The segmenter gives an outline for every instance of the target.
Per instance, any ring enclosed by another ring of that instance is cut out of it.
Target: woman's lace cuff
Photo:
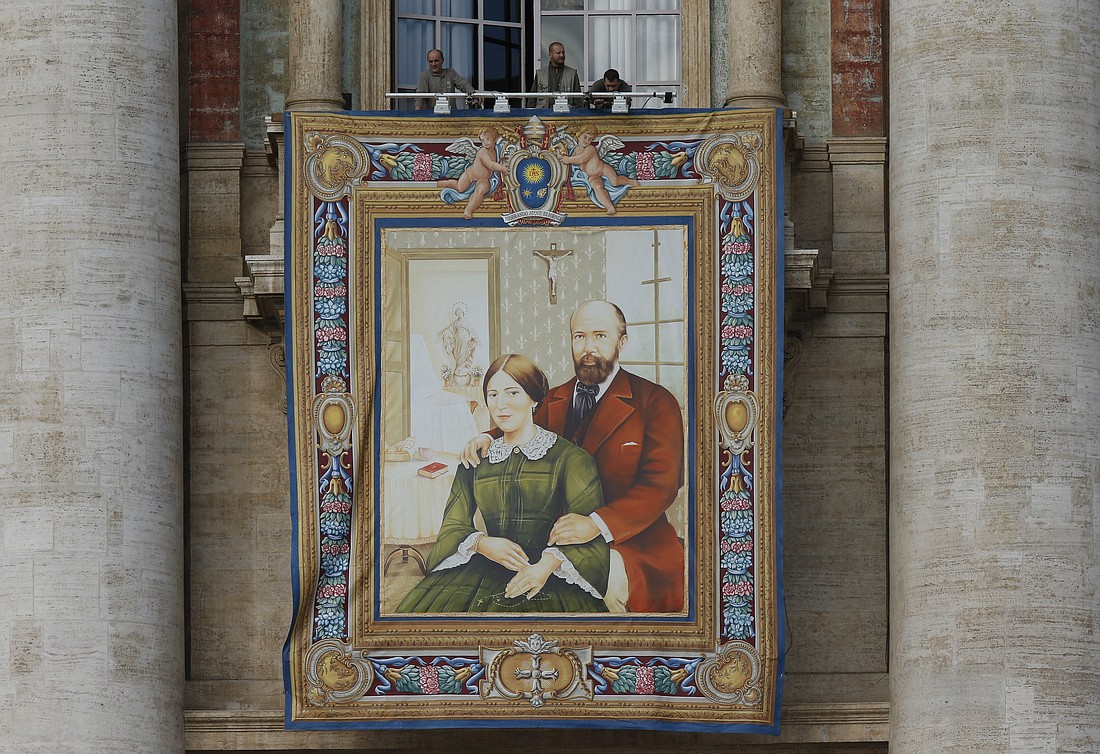
[[[448,557],[437,565],[433,572],[456,567],[464,564],[471,560],[475,553],[474,548],[477,542],[484,536],[484,532],[476,531],[472,533],[460,544],[456,553]]]
[[[581,575],[574,565],[565,554],[555,547],[548,547],[543,551],[552,555],[560,561],[553,574],[564,580],[568,583],[577,585],[596,598],[602,600],[603,596]]]

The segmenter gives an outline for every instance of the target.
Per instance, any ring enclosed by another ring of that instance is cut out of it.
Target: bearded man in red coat
[[[535,423],[576,443],[594,457],[606,504],[588,517],[569,513],[556,521],[547,545],[580,544],[602,535],[611,545],[613,556],[612,583],[615,575],[615,553],[619,554],[626,577],[625,611],[656,613],[680,612],[685,604],[685,550],[665,514],[683,485],[684,429],[679,404],[667,389],[619,367],[619,352],[627,344],[626,321],[620,309],[608,301],[591,301],[581,305],[570,320],[575,378],[551,390],[536,412]],[[478,465],[478,443],[475,439],[461,456],[464,463]],[[624,599],[609,586],[608,605],[614,612]]]

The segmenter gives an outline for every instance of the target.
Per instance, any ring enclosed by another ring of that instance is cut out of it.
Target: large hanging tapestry
[[[678,111],[612,114],[482,113],[469,116],[292,113],[286,117],[286,330],[292,483],[294,619],[284,652],[289,728],[480,727],[605,727],[778,733],[783,661],[779,509],[782,174],[779,114],[774,110]]]

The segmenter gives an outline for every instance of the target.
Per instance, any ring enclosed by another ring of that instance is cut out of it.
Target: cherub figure
[[[507,166],[497,160],[496,147],[498,132],[494,127],[486,127],[479,132],[478,136],[482,144],[478,148],[470,138],[459,139],[447,149],[451,152],[465,154],[473,160],[458,179],[443,179],[436,182],[438,187],[452,189],[460,193],[466,193],[473,185],[473,191],[470,195],[463,215],[463,219],[470,219],[475,211],[479,208],[490,188],[490,180],[495,171],[507,171]]]
[[[605,178],[612,187],[627,186],[636,187],[640,185],[637,180],[617,173],[602,157],[610,149],[623,146],[622,142],[614,136],[606,135],[596,139],[591,130],[585,129],[578,134],[577,145],[572,154],[562,155],[561,162],[576,165],[588,176],[590,191],[595,201],[605,209],[608,215],[615,215],[616,209],[604,184]]]

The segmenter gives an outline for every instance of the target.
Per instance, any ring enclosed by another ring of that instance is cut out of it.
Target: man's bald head
[[[577,307],[570,319],[570,330],[574,330],[574,323],[579,316],[588,320],[592,318],[602,319],[613,318],[617,326],[617,333],[619,337],[625,336],[627,332],[627,324],[624,314],[618,306],[606,300],[591,300]]]

